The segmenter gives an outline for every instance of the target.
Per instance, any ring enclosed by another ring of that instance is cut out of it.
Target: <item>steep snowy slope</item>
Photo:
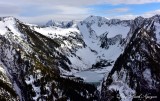
[[[96,88],[92,85],[86,84],[76,78],[65,78],[61,77],[60,73],[60,69],[64,69],[66,71],[70,71],[70,68],[68,66],[70,63],[69,59],[63,54],[58,51],[58,47],[60,47],[60,43],[56,40],[51,40],[53,39],[48,38],[41,34],[36,32],[29,27],[32,25],[27,25],[12,17],[5,17],[0,19],[0,54],[1,72],[2,72],[1,76],[3,76],[0,81],[4,81],[3,79],[5,78],[5,82],[1,82],[4,86],[0,85],[1,94],[5,96],[0,99],[9,100],[16,100],[20,99],[21,101],[42,100],[74,100],[78,98],[80,100],[87,100],[96,99],[96,96],[93,94],[96,92]]]
[[[19,98],[15,91],[14,92],[15,88],[13,88],[13,86],[17,86],[13,84],[7,76],[7,72],[4,68],[3,64],[0,62],[0,100],[3,101],[5,100],[10,101],[10,100],[15,101],[19,100]]]
[[[123,53],[123,54],[118,57],[113,68],[106,79],[107,80],[104,80],[102,89],[101,93],[102,101],[120,100],[125,101],[159,101],[160,99],[160,63],[159,65],[160,57],[160,50],[159,37],[160,29],[159,31],[160,21],[160,16],[156,15],[151,18],[147,19],[142,18],[140,19],[135,19],[132,31],[134,31],[133,32]],[[141,20],[141,23],[137,23],[140,22]]]
[[[109,20],[103,17],[95,16],[91,16],[85,19],[85,20],[81,22],[81,25],[86,24],[89,29],[90,27],[90,31],[94,33],[99,36],[100,35],[105,34],[103,33],[107,33],[108,34],[108,38],[111,38],[119,34],[121,34],[123,37],[124,39],[128,33],[128,32],[130,29],[130,27],[132,20],[125,20],[113,19]]]

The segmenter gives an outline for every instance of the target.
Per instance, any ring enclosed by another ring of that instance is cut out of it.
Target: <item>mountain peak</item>
[[[46,26],[51,26],[63,28],[75,27],[76,25],[76,21],[75,20],[67,21],[59,21],[49,20],[46,24]]]
[[[141,20],[146,19],[144,17],[140,16],[139,16],[134,19],[136,20]]]
[[[104,21],[109,20],[104,17],[91,15],[88,17],[84,20],[83,21],[87,22],[91,22],[96,21],[94,22],[100,21]]]
[[[0,17],[0,21],[3,20],[4,21],[15,20],[15,21],[19,19],[14,18],[16,17],[11,16],[7,16],[5,17]]]
[[[156,22],[160,22],[160,15],[157,14],[157,15],[152,16],[151,19],[152,19]]]

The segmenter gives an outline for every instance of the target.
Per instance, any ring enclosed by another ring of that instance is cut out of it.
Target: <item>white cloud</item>
[[[160,2],[160,0],[77,0],[79,1],[75,0],[3,0],[3,1],[1,0],[0,3],[1,4],[14,4],[18,6],[29,5],[34,5],[49,6],[65,5],[68,6],[83,6],[92,5],[103,4],[107,3],[105,4],[140,4],[151,3],[155,3]]]
[[[89,13],[91,9],[89,8],[77,7],[73,6],[59,5],[58,6],[54,6],[53,8],[54,10],[58,10],[59,12],[59,14],[89,14]]]
[[[106,0],[105,3],[114,4],[139,4],[152,3],[160,2],[160,0]]]
[[[24,1],[29,2],[29,1],[33,3],[37,3],[35,4],[40,3],[40,4],[42,3],[56,5],[67,5],[74,6],[72,5],[77,6],[91,5],[96,4],[102,4],[106,3],[111,4],[138,4],[153,3],[160,2],[160,0],[78,0],[80,1],[74,0],[46,0],[48,1],[42,0],[33,0],[35,1],[31,0],[21,0]]]
[[[106,3],[111,4],[138,4],[153,3],[160,2],[160,0],[78,0],[80,1],[74,0],[46,0],[48,1],[44,0],[21,0],[21,3],[22,2],[39,4],[46,4],[59,5],[63,5],[78,6],[90,5],[97,4],[102,4]],[[16,1],[20,1],[20,0],[16,0]],[[8,0],[10,1],[12,0]]]
[[[158,9],[158,10],[146,12],[140,15],[130,14],[123,15],[111,17],[114,18],[123,19],[127,20],[130,19],[134,19],[139,16],[141,16],[145,18],[148,18],[153,16],[157,14],[160,14],[160,9]]]
[[[160,14],[160,9],[157,10],[148,12],[147,12],[142,15],[144,17],[150,17],[157,14]]]
[[[117,19],[128,20],[136,18],[138,15],[128,14],[124,15],[123,15],[110,17],[110,19],[114,18]]]
[[[90,15],[84,14],[85,15],[81,14],[75,14],[77,15],[73,14],[68,14],[70,15],[63,14],[65,15],[61,14],[57,14],[55,15],[52,14],[48,15],[37,16],[31,17],[26,17],[16,16],[16,18],[20,19],[22,21],[29,23],[43,24],[49,20],[50,19],[52,19],[56,21],[69,21],[73,20],[80,21],[88,17]]]
[[[91,8],[89,8],[81,6],[71,6],[67,4],[65,4],[66,0],[61,0],[64,2],[61,4],[56,0],[55,0],[54,4],[53,1],[49,0],[49,2],[45,2],[42,0],[37,0],[40,2],[34,2],[36,1],[31,2],[31,0],[27,0],[30,2],[28,2],[25,0],[23,0],[13,4],[10,3],[14,1],[8,0],[6,1],[11,1],[7,3],[4,1],[0,1],[0,16],[13,16],[18,18],[23,21],[33,23],[44,23],[49,20],[51,19],[64,21],[73,20],[81,20],[90,15]],[[71,2],[69,3],[73,4],[76,2]],[[18,1],[19,0],[15,0],[14,2]],[[86,0],[82,0],[84,1]]]
[[[57,14],[55,15],[51,14],[49,15],[40,16],[30,17],[25,17],[15,16],[18,18],[23,21],[25,21],[31,23],[36,23],[41,24],[48,21],[48,19],[53,19],[57,21],[64,21],[75,20],[79,21],[83,20],[89,16],[89,14]],[[129,14],[117,16],[113,16],[109,17],[110,19],[115,18],[125,20],[134,19],[139,16],[141,16],[145,18],[148,18],[153,16],[157,14],[160,14],[160,9],[158,10],[146,12],[140,15]]]
[[[127,8],[117,8],[115,9],[107,10],[107,13],[121,13],[128,12],[130,10]]]
[[[71,6],[61,5],[56,5],[58,6],[54,6],[49,8],[44,7],[43,9],[46,9],[44,10],[48,9],[52,11],[56,11],[56,12],[48,14],[37,16],[33,16],[27,17],[23,16],[23,17],[18,15],[15,17],[17,17],[23,21],[29,22],[32,23],[44,23],[51,19],[58,21],[66,21],[75,20],[79,21],[82,20],[90,15],[90,11],[93,9],[80,7]]]
[[[60,5],[75,6],[83,6],[96,4],[100,4],[104,2],[106,0],[78,0],[80,1],[74,0],[13,0],[15,1],[11,0],[4,0],[6,1],[2,0],[4,1],[0,1],[0,3],[9,3],[13,4],[11,3],[15,4],[15,3],[19,5],[21,4],[24,5],[24,4],[27,5],[46,5],[44,6],[48,5],[53,6]]]
[[[92,9],[87,7],[89,5],[107,4],[142,4],[147,3],[160,2],[160,0],[78,0],[80,1],[74,0],[1,0],[0,3],[0,16],[14,16],[19,18],[27,22],[37,22],[41,23],[50,19],[61,20],[70,20],[72,19],[81,20],[88,16],[88,15],[95,14],[99,13],[99,15],[107,12],[99,11],[97,12]],[[108,10],[107,13],[111,13],[111,14],[115,13],[119,13],[128,12],[129,9],[127,8],[115,8],[117,9]],[[131,15],[126,15],[122,17],[124,18],[132,18],[136,15],[129,14]],[[149,12],[151,13],[147,13],[146,16],[153,15],[153,12]],[[39,22],[38,20],[39,18]]]
[[[18,14],[21,10],[20,8],[14,5],[10,4],[0,4],[0,15],[14,15]]]

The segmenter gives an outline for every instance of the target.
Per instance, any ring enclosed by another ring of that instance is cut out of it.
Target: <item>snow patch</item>
[[[119,78],[117,72],[115,72],[112,76],[113,81],[111,85],[109,86],[109,90],[116,90],[114,91],[118,90],[122,101],[132,101],[133,98],[135,94],[135,90],[131,89],[126,83],[125,78],[126,80],[126,74],[127,74],[125,70],[123,69],[122,68],[120,72],[119,72],[121,75]]]

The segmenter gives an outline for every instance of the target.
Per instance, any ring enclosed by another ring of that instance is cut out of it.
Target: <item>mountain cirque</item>
[[[146,18],[138,17],[133,20],[125,20],[113,19],[109,20],[105,18],[96,16],[91,16],[82,21],[78,22],[73,21],[67,22],[59,22],[49,21],[46,25],[42,26],[34,25],[22,22],[13,17],[1,17],[0,20],[0,100],[13,101],[54,101],[128,101],[160,101],[160,47],[160,15],[156,15],[150,18]],[[135,98],[139,96],[141,98]]]

